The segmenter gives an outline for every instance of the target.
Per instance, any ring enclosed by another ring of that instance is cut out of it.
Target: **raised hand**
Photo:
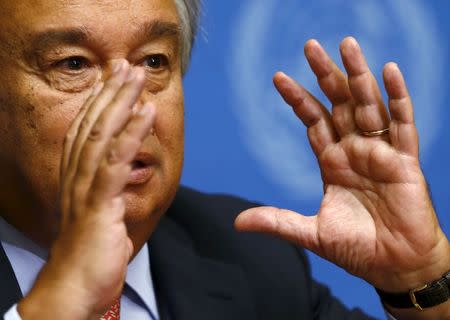
[[[112,77],[104,83],[97,86],[75,119],[66,136],[61,167],[61,209],[62,219],[60,233],[52,248],[49,261],[44,267],[29,295],[20,302],[18,309],[24,319],[79,319],[98,318],[120,295],[124,282],[128,263],[133,253],[133,246],[124,223],[125,207],[122,192],[127,183],[131,169],[131,163],[153,124],[155,112],[151,104],[144,104],[137,114],[132,111],[144,86],[145,73],[137,68],[132,69],[125,60],[115,61]]]
[[[325,192],[320,209],[315,216],[307,217],[291,211],[269,207],[254,208],[241,213],[235,223],[238,230],[271,233],[312,251],[383,290],[391,292],[403,292],[440,278],[450,267],[450,245],[439,225],[429,195],[418,157],[418,137],[413,118],[413,107],[402,75],[397,65],[391,62],[385,66],[383,74],[387,94],[389,98],[389,113],[386,109],[377,83],[367,65],[358,43],[352,38],[345,38],[341,45],[341,55],[347,74],[343,73],[329,57],[317,41],[311,40],[305,45],[305,54],[322,90],[332,104],[331,114],[315,97],[289,77],[281,73],[275,75],[274,82],[279,92],[306,126],[310,143],[317,157],[324,185]]]

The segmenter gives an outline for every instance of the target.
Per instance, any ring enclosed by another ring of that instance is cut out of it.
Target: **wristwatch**
[[[376,288],[375,288],[383,303],[395,308],[405,309],[414,307],[421,311],[425,308],[429,308],[443,303],[450,299],[450,270],[441,278],[431,283],[418,288],[412,289],[408,292],[402,293],[389,293]]]

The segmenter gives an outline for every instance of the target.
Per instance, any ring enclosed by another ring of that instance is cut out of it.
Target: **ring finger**
[[[343,62],[348,74],[349,87],[356,104],[355,111],[355,122],[357,126],[363,133],[383,130],[389,127],[390,121],[388,113],[382,98],[380,90],[376,80],[369,68],[360,47],[354,38],[349,37],[343,40],[340,47]],[[387,139],[387,135],[383,136]]]

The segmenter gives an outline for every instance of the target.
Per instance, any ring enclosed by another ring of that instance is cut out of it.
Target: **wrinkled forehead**
[[[129,28],[143,20],[164,20],[169,22],[178,23],[178,16],[176,7],[173,0],[19,0],[15,1],[5,0],[0,0],[0,26],[10,26],[16,28],[20,28],[16,32],[25,31],[31,32],[51,28],[60,28],[77,26],[90,27],[95,28],[96,26],[105,28],[104,33],[109,28],[120,29]]]

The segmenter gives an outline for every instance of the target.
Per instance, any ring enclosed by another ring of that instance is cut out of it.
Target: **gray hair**
[[[191,53],[193,47],[196,34],[198,29],[200,13],[201,5],[201,0],[174,0],[177,8],[181,26],[181,67],[183,75],[187,70],[190,61]]]

